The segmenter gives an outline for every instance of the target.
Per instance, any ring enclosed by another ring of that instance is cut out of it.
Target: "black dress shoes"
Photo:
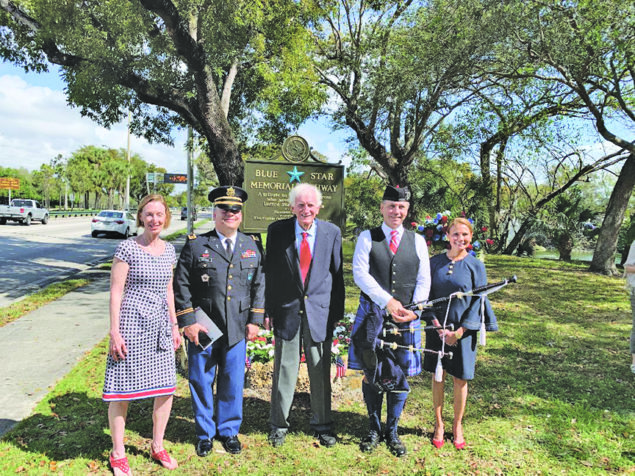
[[[397,434],[389,434],[385,436],[386,443],[389,449],[394,456],[400,457],[406,454],[407,452],[406,448],[402,441],[399,438]]]
[[[371,452],[377,447],[381,440],[380,435],[375,431],[370,431],[366,437],[361,441],[360,446],[360,450],[363,452]]]
[[[199,457],[204,457],[208,455],[212,448],[212,440],[208,439],[202,439],[197,442],[196,447],[196,452]]]
[[[268,440],[271,445],[275,448],[282,446],[284,444],[286,436],[286,432],[279,429],[273,429],[268,437]]]
[[[221,436],[217,437],[221,441],[224,448],[228,453],[233,454],[237,454],[241,453],[242,447],[241,443],[239,440],[237,435],[227,437]]]
[[[332,434],[329,432],[315,432],[314,437],[315,435],[318,439],[320,445],[326,447],[330,447],[334,446],[337,442],[336,437]]]

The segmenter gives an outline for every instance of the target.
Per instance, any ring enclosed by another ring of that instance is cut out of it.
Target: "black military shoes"
[[[212,448],[212,440],[208,439],[202,439],[197,442],[196,448],[196,452],[199,457],[204,457],[208,455]]]
[[[227,437],[221,436],[217,437],[221,442],[224,448],[228,453],[233,454],[237,454],[241,453],[242,447],[241,443],[237,435]]]

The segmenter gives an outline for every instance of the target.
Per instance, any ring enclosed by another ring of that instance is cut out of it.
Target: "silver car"
[[[136,219],[130,212],[117,210],[103,210],[91,220],[91,235],[96,238],[100,233],[107,234],[116,234],[121,235],[125,238],[131,235],[136,235],[137,233]]]

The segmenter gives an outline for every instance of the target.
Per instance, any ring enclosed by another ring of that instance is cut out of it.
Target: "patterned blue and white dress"
[[[133,400],[174,394],[176,385],[176,375],[174,351],[172,341],[172,332],[167,303],[167,289],[173,274],[173,266],[176,262],[176,254],[173,245],[166,242],[164,252],[156,257],[145,250],[133,238],[120,242],[114,256],[129,264],[129,268],[120,309],[120,331],[127,349],[126,359],[116,361],[108,355],[102,399],[108,401]]]

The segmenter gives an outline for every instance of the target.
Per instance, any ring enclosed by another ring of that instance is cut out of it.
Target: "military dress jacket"
[[[180,255],[174,278],[174,295],[178,321],[181,328],[195,323],[194,310],[197,306],[204,310],[227,338],[229,347],[245,339],[245,328],[248,323],[262,325],[264,320],[264,277],[262,271],[262,256],[254,240],[238,231],[235,241],[233,256],[229,258],[215,230],[201,235],[189,235]]]
[[[321,342],[331,337],[334,323],[343,318],[345,293],[343,275],[342,241],[340,229],[331,223],[315,219],[317,227],[313,255],[305,286],[302,282],[299,264],[299,257],[296,245],[295,225],[296,219],[294,217],[274,222],[268,227],[265,275],[266,279],[266,305],[267,313],[272,320],[274,335],[287,340],[293,339],[299,328],[302,314],[306,313],[313,342]]]

